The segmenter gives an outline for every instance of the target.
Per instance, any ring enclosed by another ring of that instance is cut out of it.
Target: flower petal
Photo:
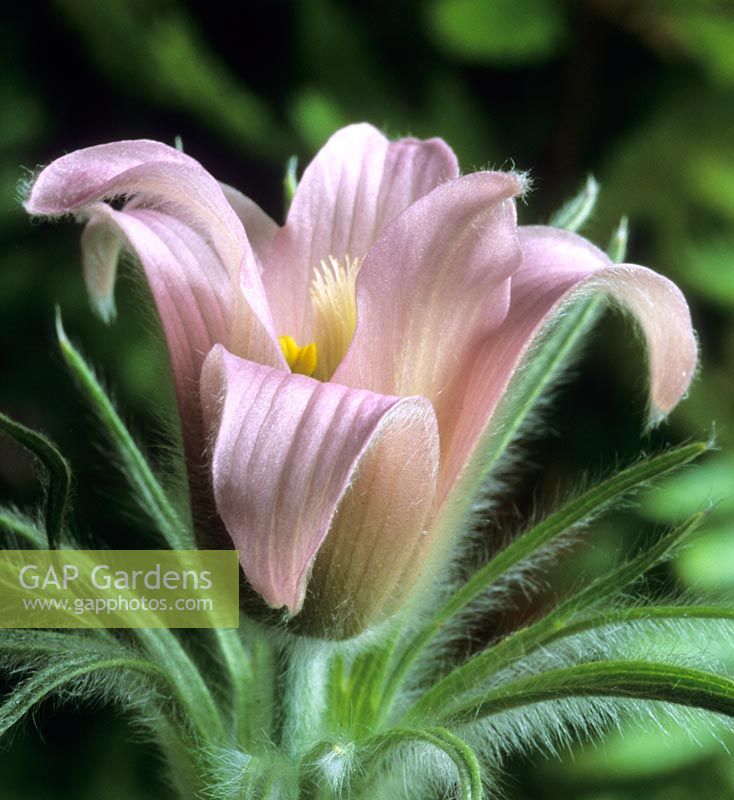
[[[318,381],[240,359],[218,345],[208,356],[202,372],[201,393],[207,427],[215,434],[212,458],[213,486],[217,509],[240,554],[244,572],[253,587],[275,608],[286,606],[292,615],[301,609],[312,564],[328,533],[339,540],[334,546],[342,559],[337,570],[325,570],[333,585],[322,592],[335,604],[343,604],[351,587],[364,577],[369,581],[368,589],[355,597],[355,602],[372,603],[370,589],[383,604],[382,580],[395,580],[424,538],[422,532],[433,503],[438,454],[435,420],[430,404],[422,398],[395,398]],[[390,488],[387,498],[375,493],[373,483]],[[349,558],[350,540],[356,558]]]
[[[267,262],[274,237],[279,229],[279,225],[251,199],[236,189],[226,184],[220,182],[220,186],[228,202],[241,221],[258,263],[258,267],[261,273]]]
[[[88,284],[105,279],[107,265],[114,262],[122,241],[136,255],[143,268],[157,308],[168,345],[185,441],[190,456],[199,458],[203,445],[197,385],[204,357],[216,342],[229,343],[237,284],[228,273],[218,256],[207,242],[183,222],[159,211],[148,209],[116,211],[104,203],[97,203],[89,209],[89,220],[83,236],[84,266]]]
[[[686,393],[695,373],[698,351],[688,306],[678,287],[666,278],[645,267],[628,264],[612,265],[607,256],[584,240],[567,232],[542,226],[520,228],[524,258],[518,291],[529,292],[537,298],[543,292],[558,292],[565,270],[568,284],[561,299],[567,301],[569,292],[602,293],[633,315],[645,338],[649,363],[651,412],[654,417],[666,416]],[[582,246],[588,255],[580,256]]]
[[[159,142],[148,140],[133,140],[112,143],[79,150],[58,159],[42,171],[33,183],[25,205],[26,210],[33,215],[46,215],[53,216],[69,213],[92,203],[104,196],[112,196],[118,192],[109,193],[104,189],[129,170],[140,165],[152,163],[190,164],[193,160],[181,152]]]
[[[192,158],[158,142],[140,140],[119,142],[80,150],[58,159],[41,172],[31,188],[25,207],[31,214],[52,216],[73,213],[84,216],[101,200],[123,196],[132,198],[125,207],[126,213],[135,208],[154,208],[184,223],[209,243],[229,275],[238,278],[246,299],[239,311],[245,315],[243,346],[251,346],[253,353],[268,352],[267,363],[283,363],[255,259],[241,223],[215,179]],[[111,289],[114,282],[114,259],[109,257],[109,242],[105,242],[102,233],[91,231],[85,244],[93,248],[107,249],[108,257],[95,259],[96,267],[95,279],[88,287],[95,296],[97,307],[103,311],[111,307]]]
[[[444,394],[479,340],[498,328],[507,313],[510,294],[510,278],[521,262],[513,197],[522,189],[519,177],[511,173],[475,173],[444,184],[411,205],[386,230],[366,256],[357,281],[358,321],[354,340],[332,380],[351,386],[367,387],[386,394],[427,396],[436,408],[442,439],[456,409],[446,409]]]
[[[634,316],[646,340],[650,375],[650,398],[654,418],[669,413],[686,392],[694,374],[697,360],[697,348],[687,304],[677,287],[667,279],[644,267],[627,264],[614,265],[603,252],[577,235],[558,229],[538,226],[519,228],[519,234],[523,252],[523,264],[513,277],[509,314],[498,331],[486,338],[464,370],[463,380],[458,380],[448,401],[455,408],[460,422],[445,443],[446,458],[442,465],[441,496],[449,491],[491,420],[493,414],[511,379],[536,340],[569,302],[581,295],[604,294]]]
[[[291,205],[286,224],[276,236],[271,257],[263,276],[278,331],[304,341],[310,337],[310,315],[309,288],[315,269],[330,255],[342,260],[345,255],[361,258],[391,220],[412,203],[441,183],[458,175],[457,161],[449,147],[439,139],[426,140],[404,139],[391,143],[378,131],[367,123],[347,126],[335,133],[305,170]]]

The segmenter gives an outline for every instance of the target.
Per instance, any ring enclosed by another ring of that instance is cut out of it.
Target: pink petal
[[[473,360],[468,363],[449,400],[459,419],[450,441],[445,442],[447,454],[442,466],[441,495],[449,491],[487,427],[511,379],[526,355],[532,356],[530,348],[568,303],[581,295],[604,294],[633,315],[645,338],[649,362],[652,414],[656,417],[669,413],[686,392],[694,374],[697,360],[697,348],[687,304],[677,287],[667,279],[646,268],[629,264],[613,265],[604,253],[577,235],[559,229],[537,226],[518,229],[524,257],[522,265],[513,278],[509,313],[501,328],[478,347]]]
[[[274,237],[279,229],[279,225],[252,200],[233,187],[220,183],[221,188],[227,200],[244,227],[248,239],[254,252],[261,273],[268,259]]]
[[[310,307],[308,288],[321,260],[331,255],[341,260],[346,255],[362,258],[386,225],[406,207],[444,181],[454,178],[459,173],[456,158],[448,146],[439,139],[426,140],[404,139],[391,143],[376,129],[366,123],[345,127],[333,135],[304,172],[290,208],[286,225],[275,237],[272,253],[263,277],[278,331],[305,340],[309,337]]]
[[[206,423],[215,435],[212,459],[213,486],[217,509],[240,554],[244,572],[253,587],[275,608],[286,606],[292,615],[301,609],[312,564],[327,535],[337,538],[336,550],[344,556],[337,569],[328,573],[333,585],[323,593],[343,604],[349,599],[348,588],[363,578],[381,601],[383,581],[395,579],[425,537],[420,534],[432,507],[438,458],[435,419],[429,403],[421,398],[395,398],[318,381],[240,359],[218,346],[209,354],[203,368],[201,390]],[[391,489],[385,497],[374,491],[373,482]],[[371,603],[369,591],[361,597]],[[351,542],[356,557],[349,556]]]
[[[114,265],[121,241],[136,255],[142,266],[153,295],[168,345],[185,441],[189,455],[198,459],[203,448],[203,439],[199,407],[198,382],[204,357],[216,342],[229,343],[237,283],[228,273],[218,255],[202,237],[181,221],[159,211],[148,209],[116,211],[101,202],[89,208],[90,217],[83,238],[84,265],[88,283],[106,278],[108,263]]]
[[[112,143],[79,150],[58,159],[40,173],[34,182],[25,205],[26,210],[31,214],[55,216],[72,212],[97,200],[106,195],[104,187],[134,167],[150,163],[191,164],[194,160],[175,149],[156,141],[144,140],[132,140]]]
[[[565,269],[568,281],[575,281],[572,294],[601,292],[633,315],[645,339],[649,363],[651,412],[654,417],[666,416],[686,393],[695,373],[698,351],[688,306],[680,290],[668,279],[647,268],[629,264],[612,265],[607,256],[592,245],[569,233],[551,228],[537,226],[521,228],[520,233],[524,256],[523,267],[519,275],[523,285],[532,284],[532,292],[536,297],[543,291],[557,291]],[[589,255],[581,256],[578,251],[583,245]],[[572,286],[567,286],[563,300],[567,300]],[[556,277],[548,280],[548,270]]]
[[[475,173],[444,184],[411,205],[386,230],[367,255],[357,280],[358,321],[354,341],[332,380],[351,386],[366,387],[387,394],[427,396],[434,404],[440,425],[443,461],[444,438],[455,422],[456,408],[446,404],[447,392],[479,341],[496,330],[507,314],[510,295],[510,279],[521,260],[513,198],[522,188],[518,177],[510,173]]]
[[[32,187],[24,207],[33,215],[60,215],[74,213],[85,217],[99,201],[121,196],[132,198],[125,208],[126,214],[134,208],[153,208],[186,225],[208,242],[228,274],[239,281],[246,299],[239,311],[245,316],[242,345],[251,348],[253,357],[264,352],[268,363],[283,364],[255,258],[241,223],[215,179],[193,159],[161,143],[142,140],[119,142],[80,150],[58,159],[40,173]],[[111,308],[111,292],[114,281],[114,260],[108,234],[92,230],[84,242],[91,248],[99,250],[92,281],[88,286],[103,314]]]

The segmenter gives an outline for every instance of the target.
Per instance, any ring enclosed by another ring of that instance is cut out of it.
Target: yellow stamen
[[[356,280],[361,260],[345,255],[343,263],[332,256],[320,262],[320,268],[316,268],[310,289],[310,293],[314,315],[314,337],[319,352],[318,365],[313,376],[321,380],[329,380],[346,353],[353,337],[357,321],[356,292]]]
[[[316,343],[311,343],[302,347],[298,345],[294,339],[290,336],[285,335],[278,337],[281,348],[289,367],[293,373],[302,374],[308,376],[312,376],[317,368],[318,362],[318,355]]]

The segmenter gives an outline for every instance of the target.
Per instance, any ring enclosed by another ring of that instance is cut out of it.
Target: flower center
[[[302,374],[310,377],[314,374],[318,361],[317,345],[313,342],[304,346],[300,347],[292,337],[287,335],[278,337],[281,348],[289,367],[293,373]]]
[[[331,256],[320,261],[320,266],[315,269],[310,288],[310,296],[313,313],[313,342],[300,347],[290,335],[279,336],[280,347],[292,372],[311,376],[322,381],[329,380],[345,355],[354,335],[357,319],[356,294],[356,279],[361,260],[345,255],[343,262]]]
[[[310,294],[314,315],[314,338],[318,348],[318,365],[314,376],[321,380],[329,380],[345,355],[353,337],[357,321],[356,290],[356,280],[360,265],[360,259],[345,255],[342,262],[332,256],[320,261],[320,267],[316,268],[310,288]]]

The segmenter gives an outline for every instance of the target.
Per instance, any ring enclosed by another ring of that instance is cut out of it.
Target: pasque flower
[[[215,180],[192,157],[154,141],[126,141],[84,149],[62,157],[43,170],[32,185],[25,207],[32,215],[75,215],[87,222],[82,238],[85,278],[94,306],[105,319],[114,315],[113,288],[120,247],[135,253],[147,277],[168,343],[187,457],[192,464],[206,458],[216,509],[238,551],[246,578],[270,606],[298,614],[305,602],[349,633],[391,612],[433,570],[451,537],[451,517],[465,500],[465,488],[508,383],[545,328],[578,293],[603,292],[634,315],[647,343],[652,409],[661,416],[669,412],[689,387],[697,357],[688,308],[677,287],[644,266],[613,265],[604,253],[575,234],[548,227],[517,227],[514,198],[523,191],[523,177],[510,172],[481,172],[460,176],[455,156],[443,141],[407,139],[391,142],[368,124],[338,130],[305,170],[282,228],[247,197]],[[124,197],[122,207],[105,202]]]

